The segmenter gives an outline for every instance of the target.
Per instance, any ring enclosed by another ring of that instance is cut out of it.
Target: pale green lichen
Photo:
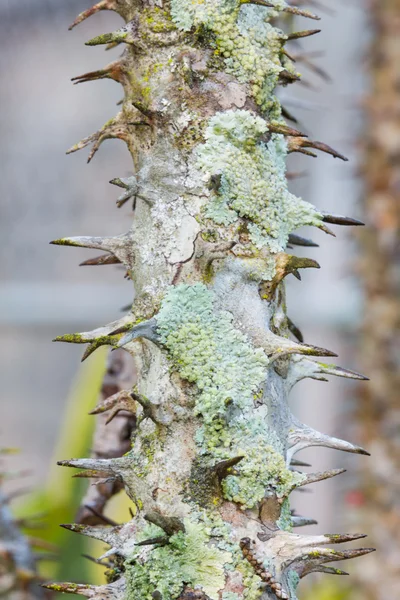
[[[226,414],[228,405],[243,409],[252,400],[253,394],[259,390],[265,378],[265,370],[269,362],[263,350],[253,348],[246,336],[233,326],[231,313],[224,311],[218,311],[214,304],[213,294],[203,283],[192,285],[182,285],[170,288],[162,303],[161,308],[157,316],[158,330],[162,343],[166,345],[181,377],[197,384],[199,392],[196,402],[196,413],[201,414],[205,423],[209,424]]]
[[[243,508],[252,507],[263,499],[267,486],[273,489],[282,497],[301,476],[287,469],[283,458],[284,450],[275,433],[268,429],[263,410],[254,408],[254,395],[258,396],[263,386],[269,361],[264,352],[252,346],[245,335],[233,326],[231,313],[217,309],[212,291],[202,284],[176,286],[170,288],[157,315],[158,331],[162,342],[168,349],[180,376],[197,385],[198,391],[196,399],[195,413],[202,416],[203,426],[198,430],[196,440],[206,460],[214,461],[235,456],[244,456],[236,468],[237,474],[229,475],[223,482],[224,497],[241,504]]]
[[[236,111],[230,110],[223,113],[217,113],[210,121],[205,134],[206,142],[197,149],[199,167],[210,176],[221,175],[221,182],[218,192],[213,195],[205,210],[205,215],[219,224],[228,225],[243,217],[250,220],[248,227],[252,242],[259,248],[266,246],[273,252],[280,252],[286,247],[289,234],[294,230],[304,225],[319,225],[322,217],[315,207],[290,193],[287,187],[285,159],[287,155],[287,146],[283,135],[272,134],[267,144],[259,140],[268,130],[266,122],[261,118],[248,111],[242,110]]]
[[[222,596],[222,600],[240,600],[241,596],[238,594],[234,592],[223,592]]]
[[[243,5],[240,0],[171,0],[171,11],[172,19],[179,28],[185,31],[202,26],[213,34],[215,52],[224,58],[226,71],[236,77],[240,82],[250,83],[253,96],[264,110],[274,109],[280,115],[279,104],[272,93],[278,82],[279,74],[284,68],[281,63],[281,57],[282,45],[287,38],[282,31],[272,26],[268,21],[277,14],[277,10],[281,10],[286,4],[280,1],[275,2],[276,9],[255,6]],[[285,68],[292,69],[291,64],[285,64]]]
[[[127,583],[127,597],[131,600],[152,600],[152,594],[157,590],[164,600],[171,600],[179,595],[185,585],[201,587],[212,600],[218,600],[218,591],[224,587],[225,578],[224,571],[224,565],[232,560],[231,556],[228,552],[224,552],[209,543],[209,536],[202,525],[185,519],[185,532],[180,532],[170,537],[168,545],[153,549],[144,561],[140,556],[140,549],[126,559],[125,568]]]
[[[296,590],[300,581],[300,577],[297,572],[291,569],[290,569],[287,574],[287,583],[290,597],[292,598],[296,598]]]

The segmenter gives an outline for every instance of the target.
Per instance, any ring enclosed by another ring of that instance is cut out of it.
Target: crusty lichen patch
[[[287,145],[283,135],[272,134],[268,143],[261,141],[261,137],[268,132],[267,123],[261,118],[246,110],[219,112],[211,118],[205,135],[206,142],[198,148],[198,165],[208,176],[219,175],[221,179],[220,185],[205,209],[205,215],[220,225],[229,225],[242,216],[250,220],[248,227],[252,242],[259,248],[266,246],[273,252],[283,251],[286,246],[289,234],[296,229],[304,225],[319,225],[322,217],[315,207],[290,193],[287,186],[285,161],[287,154]]]
[[[281,30],[272,26],[269,22],[286,3],[279,1],[275,2],[276,10],[258,6],[245,6],[238,0],[171,0],[171,9],[172,19],[181,30],[188,31],[194,28],[203,27],[213,35],[214,52],[224,58],[226,72],[232,74],[241,82],[250,84],[250,90],[257,103],[265,110],[273,109],[279,114],[279,104],[272,93],[278,82],[279,74],[284,68],[293,70],[292,64],[282,53],[282,47],[287,38]]]
[[[180,532],[171,536],[167,545],[150,550],[145,557],[139,549],[125,562],[128,593],[128,600],[152,600],[152,595],[156,590],[160,593],[163,600],[170,600],[177,598],[185,585],[198,586],[213,600],[218,600],[218,593],[224,586],[225,581],[224,566],[232,561],[231,554],[220,550],[209,542],[209,536],[204,525],[185,519],[185,532]],[[163,533],[160,529],[158,535]]]
[[[234,473],[225,478],[222,487],[225,498],[240,503],[243,508],[255,506],[264,496],[266,488],[272,489],[282,497],[300,476],[286,468],[282,447],[273,431],[269,430],[265,418],[265,407],[255,408],[255,398],[259,398],[266,376],[266,371],[269,361],[262,349],[253,347],[246,336],[234,327],[231,313],[218,309],[212,291],[202,284],[177,286],[170,288],[162,303],[160,311],[157,316],[158,330],[162,342],[167,348],[175,366],[181,377],[196,384],[198,390],[195,409],[196,414],[201,416],[203,424],[197,433],[197,442],[206,462],[212,464],[221,459],[243,456]]]

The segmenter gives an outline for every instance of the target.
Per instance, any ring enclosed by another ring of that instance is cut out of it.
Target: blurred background
[[[83,539],[57,527],[59,522],[72,522],[86,484],[71,478],[71,471],[55,467],[56,460],[85,455],[90,448],[94,419],[86,414],[95,404],[105,365],[105,353],[97,352],[81,366],[81,347],[50,342],[58,334],[89,330],[115,319],[132,299],[132,287],[118,267],[99,269],[77,268],[88,252],[49,245],[50,240],[73,235],[115,235],[128,230],[131,220],[128,203],[119,211],[115,209],[116,189],[107,181],[131,175],[131,159],[123,143],[112,140],[103,145],[90,166],[86,165],[87,150],[65,157],[65,150],[100,127],[114,114],[122,92],[116,83],[105,80],[87,85],[72,86],[70,78],[109,64],[120,52],[84,46],[86,40],[121,25],[119,17],[111,12],[98,13],[68,34],[67,28],[79,12],[89,7],[88,0],[0,0],[0,145],[1,167],[0,271],[1,389],[2,395],[1,446],[19,447],[21,453],[8,459],[10,470],[27,469],[32,493],[19,499],[18,512],[47,511],[50,515],[48,528],[35,534],[63,547],[63,561],[43,564],[45,576],[60,579],[101,581],[102,568],[80,558],[89,548]],[[369,312],[371,290],[381,289],[379,277],[390,258],[398,257],[399,165],[399,120],[394,97],[391,101],[397,126],[391,147],[394,153],[390,161],[397,176],[388,197],[372,195],[370,130],[386,108],[373,112],[376,65],[385,66],[384,31],[376,27],[377,11],[388,7],[400,14],[400,2],[327,1],[321,23],[322,33],[301,44],[311,60],[329,74],[329,80],[303,64],[298,64],[306,82],[280,92],[288,109],[299,117],[300,128],[351,158],[347,164],[327,156],[290,158],[289,171],[304,173],[290,183],[294,192],[323,210],[362,219],[375,231],[375,217],[383,227],[377,242],[366,240],[353,229],[335,228],[336,239],[314,230],[301,232],[321,246],[306,253],[320,263],[321,271],[305,271],[301,281],[288,281],[288,307],[290,317],[302,331],[307,342],[336,351],[339,365],[361,372],[379,362],[375,357],[396,353],[399,342],[391,342],[398,299],[391,288],[390,314],[377,329],[385,332],[378,344],[368,327],[369,317],[378,321],[386,311],[385,298],[380,299],[379,309]],[[388,579],[382,579],[382,561],[390,561],[390,589],[399,584],[400,548],[389,537],[380,538],[373,506],[367,507],[371,489],[391,485],[377,513],[390,515],[389,530],[399,523],[399,445],[399,410],[396,403],[398,363],[384,364],[393,376],[391,390],[381,399],[384,404],[390,395],[385,433],[376,432],[382,411],[375,415],[373,392],[383,394],[382,371],[374,370],[375,379],[368,384],[333,378],[329,384],[312,381],[299,383],[292,397],[293,409],[302,421],[323,432],[363,445],[373,441],[375,459],[317,448],[302,452],[301,459],[311,463],[315,471],[346,466],[348,472],[340,478],[318,484],[311,494],[298,494],[294,503],[298,512],[317,519],[319,525],[302,530],[315,533],[365,530],[374,518],[373,538],[367,545],[379,544],[387,549],[386,558],[376,553],[348,566],[353,576],[344,584],[327,577],[303,583],[303,596],[323,600],[386,598]],[[113,509],[120,521],[128,518],[128,507],[118,498]],[[384,264],[372,264],[382,245],[386,253]],[[389,456],[380,435],[392,444]],[[400,60],[399,42],[391,40]],[[399,286],[394,266],[389,274]],[[307,28],[303,20],[295,25]]]

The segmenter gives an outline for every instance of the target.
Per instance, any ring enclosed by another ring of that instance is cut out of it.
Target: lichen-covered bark
[[[360,341],[361,360],[371,377],[370,385],[359,388],[356,418],[362,439],[373,452],[373,457],[361,468],[361,486],[362,502],[358,512],[358,520],[369,534],[380,553],[379,566],[370,561],[359,573],[358,586],[360,597],[370,600],[381,600],[387,596],[387,589],[395,597],[400,595],[400,569],[398,549],[400,542],[400,490],[399,475],[400,463],[398,443],[399,422],[398,395],[400,381],[399,344],[400,320],[399,248],[400,216],[400,92],[398,85],[400,53],[399,29],[400,25],[400,0],[371,1],[372,44],[368,54],[370,91],[366,101],[366,112],[363,133],[364,151],[362,163],[362,170],[365,186],[363,197],[363,208],[368,224],[360,239],[360,273],[365,295],[365,314]]]
[[[291,273],[299,277],[299,268],[319,267],[315,261],[286,254],[288,244],[312,245],[292,232],[308,224],[330,232],[325,223],[360,224],[354,220],[323,213],[288,191],[285,162],[288,152],[312,153],[311,147],[344,159],[337,151],[288,126],[274,90],[278,84],[288,85],[299,78],[285,43],[312,34],[313,30],[288,35],[276,25],[282,12],[317,18],[313,15],[278,0],[249,3],[238,0],[175,0],[154,3],[136,0],[104,0],[78,17],[76,24],[100,9],[116,10],[127,23],[120,30],[94,38],[88,44],[126,44],[121,59],[102,70],[75,78],[79,83],[108,76],[123,85],[124,97],[120,113],[98,132],[71,148],[71,152],[93,143],[89,160],[105,138],[120,138],[126,142],[134,160],[134,176],[112,181],[124,190],[117,203],[134,202],[134,223],[128,232],[116,237],[63,238],[53,243],[103,250],[107,253],[90,264],[123,263],[136,291],[132,310],[121,319],[91,332],[61,336],[56,340],[89,344],[86,356],[102,344],[124,348],[134,359],[138,383],[121,396],[123,408],[137,415],[129,452],[116,459],[73,459],[60,462],[122,483],[134,506],[136,515],[128,524],[115,527],[73,525],[69,528],[104,541],[111,547],[105,555],[114,561],[108,585],[100,588],[62,584],[49,587],[94,598],[159,599],[218,599],[295,598],[299,578],[313,571],[341,573],[324,563],[365,554],[370,549],[333,551],[328,545],[363,537],[359,535],[299,536],[291,528],[311,521],[291,513],[288,494],[298,487],[339,474],[341,470],[310,474],[299,472],[293,454],[310,445],[321,445],[366,455],[364,449],[317,432],[294,419],[286,399],[294,384],[305,377],[321,379],[327,374],[363,379],[359,375],[309,357],[336,356],[330,351],[290,339],[290,331],[298,332],[286,314],[284,277]]]

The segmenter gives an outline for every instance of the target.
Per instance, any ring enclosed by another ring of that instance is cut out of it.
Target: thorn
[[[318,523],[315,519],[299,516],[292,516],[291,518],[293,527],[299,527],[313,525],[317,525]]]
[[[114,61],[108,65],[104,68],[96,71],[88,72],[79,76],[74,77],[70,80],[76,85],[78,84],[107,78],[107,79],[111,79],[121,84],[123,80],[121,66],[121,61]]]
[[[321,142],[309,140],[308,138],[300,137],[290,137],[288,140],[288,152],[301,152],[308,148],[312,148],[326,153],[331,155],[335,158],[338,158],[346,162],[349,160],[343,155],[339,153],[334,149],[326,144]]]
[[[84,508],[85,508],[89,511],[95,516],[104,522],[113,527],[116,527],[120,525],[115,521],[107,517],[103,514],[98,511],[93,507],[85,503]]]
[[[289,41],[311,36],[320,33],[321,31],[320,29],[317,29],[313,30],[306,30],[290,33],[286,36]]]
[[[283,12],[285,12],[299,16],[301,16],[315,20],[320,20],[319,16],[314,14],[307,10],[303,10],[298,8],[299,7],[288,6],[283,9]]]
[[[286,107],[282,106],[281,107],[282,116],[287,119],[297,124],[298,122],[298,121],[289,111]]]
[[[110,184],[112,184],[122,188],[126,190],[122,195],[118,197],[116,202],[118,207],[119,208],[125,204],[128,200],[136,195],[138,191],[138,186],[137,182],[136,177],[132,175],[131,177],[125,178],[116,178],[110,181]]]
[[[90,458],[86,459],[85,458],[81,459],[71,459],[67,460],[57,461],[57,465],[75,468],[88,470],[92,473],[94,471],[112,475],[116,475],[116,464],[119,459],[102,459]]]
[[[135,36],[135,24],[131,21],[121,28],[113,32],[102,34],[95,37],[84,43],[88,46],[104,45],[108,45],[112,44],[113,46],[120,43],[133,44],[137,45],[138,43],[137,36]]]
[[[87,554],[81,554],[82,557],[87,559],[96,564],[107,568],[111,568],[113,567],[112,563],[99,560]]]
[[[289,234],[289,240],[288,238],[289,243],[294,245],[306,247],[319,247],[319,245],[315,243],[311,240],[304,238],[295,234]]]
[[[374,548],[367,548],[344,550],[336,550],[329,548],[324,548],[323,547],[316,549],[305,556],[308,558],[318,560],[322,562],[330,562],[336,561],[347,560],[366,555],[377,550]]]
[[[309,175],[308,171],[288,171],[286,174],[288,180],[292,180],[305,177]]]
[[[292,272],[292,273],[297,279],[301,281],[301,276],[298,270],[296,269],[295,268]]]
[[[96,4],[91,8],[81,12],[71,25],[70,24],[69,30],[71,30],[76,26],[91,16],[100,11],[105,10],[116,10],[115,3],[113,0],[102,0]]]
[[[110,254],[104,254],[97,257],[90,259],[87,260],[80,263],[79,266],[95,266],[104,265],[117,264],[121,264],[121,261],[116,257]]]
[[[297,75],[293,73],[292,73],[286,69],[282,69],[279,73],[278,77],[280,82],[284,84],[292,83],[296,81],[300,81],[301,77]]]
[[[296,354],[314,356],[338,356],[330,350],[302,343],[297,343],[287,339],[275,335],[274,344],[265,344],[265,349],[268,353],[270,364],[279,358],[291,354]]]
[[[304,55],[302,56],[298,56],[296,57],[297,61],[302,62],[310,71],[314,73],[321,78],[324,82],[328,83],[332,83],[332,79],[328,73],[323,69],[307,58],[308,57]]]
[[[42,584],[41,587],[54,591],[64,593],[68,593],[80,595],[90,598],[94,597],[96,592],[96,587],[89,585],[84,584],[68,583],[48,583],[46,584]]]
[[[260,286],[260,293],[263,298],[271,299],[275,294],[277,288],[280,283],[287,275],[291,273],[296,275],[299,269],[306,268],[320,268],[320,265],[315,260],[303,257],[292,256],[284,252],[282,252],[276,255],[275,262],[276,269],[274,278],[270,281],[263,281]]]
[[[136,325],[124,336],[118,341],[117,347],[122,347],[129,343],[138,339],[143,338],[147,339],[155,343],[159,343],[159,336],[157,332],[157,322],[155,318],[142,322]]]
[[[284,124],[277,122],[267,122],[267,126],[270,131],[274,133],[281,134],[286,136],[307,137],[307,135],[296,129],[290,127]]]
[[[317,158],[317,154],[311,151],[307,150],[303,148],[298,148],[300,149],[294,150],[305,155],[315,158]]]
[[[336,234],[330,229],[321,222],[316,226],[321,230],[325,232],[325,233],[334,237],[336,237]]]
[[[120,411],[124,410],[133,414],[136,414],[136,403],[130,392],[126,390],[122,390],[104,400],[103,400],[97,405],[95,409],[88,413],[91,415],[97,415],[113,409],[110,415],[106,421],[106,425],[110,423]]]
[[[223,461],[222,461],[213,466],[213,470],[217,475],[217,476],[220,481],[229,475],[232,467],[238,464],[245,456],[237,456]]]
[[[366,538],[368,536],[365,534],[356,533],[354,534],[324,534],[324,537],[326,537],[328,541],[325,543],[330,543],[335,544],[349,542],[357,540]]]
[[[67,530],[81,534],[91,538],[99,540],[111,546],[117,546],[120,541],[119,536],[119,532],[123,526],[116,526],[112,527],[106,526],[92,526],[80,524],[62,524],[59,526]]]
[[[369,378],[363,375],[351,370],[345,369],[339,366],[332,364],[328,364],[320,363],[316,362],[315,365],[317,365],[318,369],[317,373],[324,373],[328,375],[332,375],[347,378],[356,380],[369,381]]]
[[[158,545],[163,546],[169,543],[169,537],[167,536],[157,536],[159,537],[150,538],[141,542],[135,543],[135,546]]]
[[[134,262],[134,251],[131,232],[116,236],[81,236],[61,238],[51,241],[49,244],[56,245],[85,248],[101,250],[110,253],[115,259],[114,263],[110,262],[106,264],[115,264],[118,262],[122,263],[131,272]],[[85,264],[95,264],[87,261]],[[89,259],[92,261],[96,259]]]
[[[87,469],[83,471],[81,471],[72,475],[73,478],[93,478],[98,479],[106,475],[107,475],[107,473],[102,471],[91,469]],[[69,466],[67,465],[58,465],[61,466]]]
[[[285,12],[299,16],[304,16],[302,17],[310,18],[315,20],[319,20],[321,18],[307,10],[303,10],[297,7],[291,6],[285,6],[279,9],[274,2],[269,2],[266,0],[241,0],[241,4],[253,4],[275,9],[278,11]]]
[[[332,478],[346,472],[346,469],[333,469],[328,471],[312,473],[306,475],[306,479],[298,483],[295,487],[300,487],[321,481]]]
[[[293,423],[288,434],[288,446],[287,459],[289,462],[294,454],[303,449],[314,446],[321,446],[325,447],[363,455],[369,455],[369,453],[362,448],[344,440],[329,436],[313,429],[299,422],[293,418]]]
[[[121,111],[116,117],[112,119],[96,132],[84,138],[79,142],[67,150],[66,154],[70,154],[78,151],[84,148],[90,144],[93,144],[87,160],[89,164],[97,152],[103,142],[108,139],[119,139],[125,142],[129,148],[130,142],[128,126],[130,124],[126,122],[126,118]]]
[[[299,328],[297,327],[289,317],[287,317],[287,322],[288,328],[289,330],[296,339],[301,343],[305,342],[304,341],[303,335]]]
[[[166,517],[157,512],[149,512],[144,515],[144,519],[149,522],[164,530],[167,535],[170,536],[175,534],[179,532],[185,532],[185,527],[183,523],[179,518],[175,517]]]
[[[291,466],[310,467],[311,467],[311,464],[307,463],[297,459],[292,458],[291,462],[290,463]]]
[[[321,565],[318,565],[310,571],[308,572],[321,572],[321,573],[337,575],[347,576],[350,574],[349,573],[340,569],[338,569]]]
[[[350,226],[364,226],[365,224],[357,219],[324,213],[323,214],[323,221],[327,223],[339,225]]]

